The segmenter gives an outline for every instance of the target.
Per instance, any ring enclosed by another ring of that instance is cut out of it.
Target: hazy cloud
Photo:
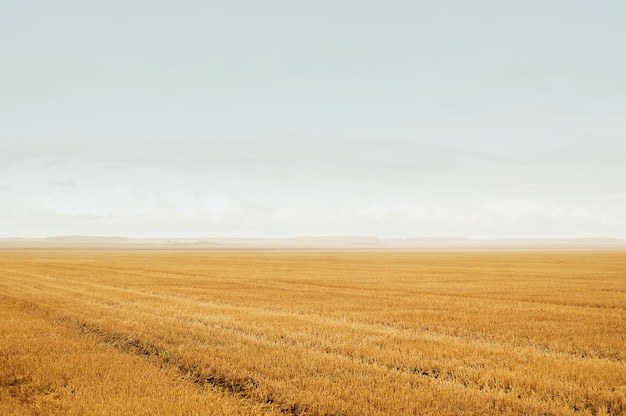
[[[360,234],[386,236],[626,236],[626,132],[624,125],[626,102],[626,57],[618,52],[626,38],[626,3],[610,1],[500,2],[494,0],[425,2],[394,1],[296,2],[273,0],[263,3],[121,0],[98,4],[68,0],[46,3],[27,0],[0,5],[0,47],[3,51],[0,82],[0,232],[6,235],[97,234],[226,236],[238,235]]]
[[[49,184],[51,187],[64,188],[73,188],[77,185],[72,181],[50,181]]]

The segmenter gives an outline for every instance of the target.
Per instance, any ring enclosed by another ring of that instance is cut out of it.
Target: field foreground
[[[258,414],[309,415],[496,414],[626,414],[626,252],[461,252],[151,251],[4,251],[0,256],[0,415],[45,414],[168,414],[233,415]]]

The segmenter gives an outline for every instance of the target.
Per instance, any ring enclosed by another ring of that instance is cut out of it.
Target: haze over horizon
[[[617,1],[539,1],[517,2],[444,0],[440,2],[406,1],[228,2],[117,0],[106,2],[8,0],[0,4],[0,237],[44,237],[58,235],[121,235],[129,237],[290,237],[306,235],[370,235],[382,238],[440,237],[493,238],[626,238],[626,55],[620,52],[626,42],[626,3]]]

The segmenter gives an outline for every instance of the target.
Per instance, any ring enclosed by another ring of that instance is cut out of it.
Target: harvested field
[[[166,251],[0,250],[0,415],[42,414],[225,414],[350,415],[469,414],[587,415],[626,414],[626,252],[598,252],[232,251]]]

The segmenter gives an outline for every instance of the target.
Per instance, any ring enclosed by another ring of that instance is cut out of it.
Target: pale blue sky
[[[0,0],[0,237],[81,234],[184,237],[219,236],[376,235],[380,237],[457,236],[480,238],[513,237],[626,237],[626,54],[626,2],[620,1],[309,1],[70,1]]]

